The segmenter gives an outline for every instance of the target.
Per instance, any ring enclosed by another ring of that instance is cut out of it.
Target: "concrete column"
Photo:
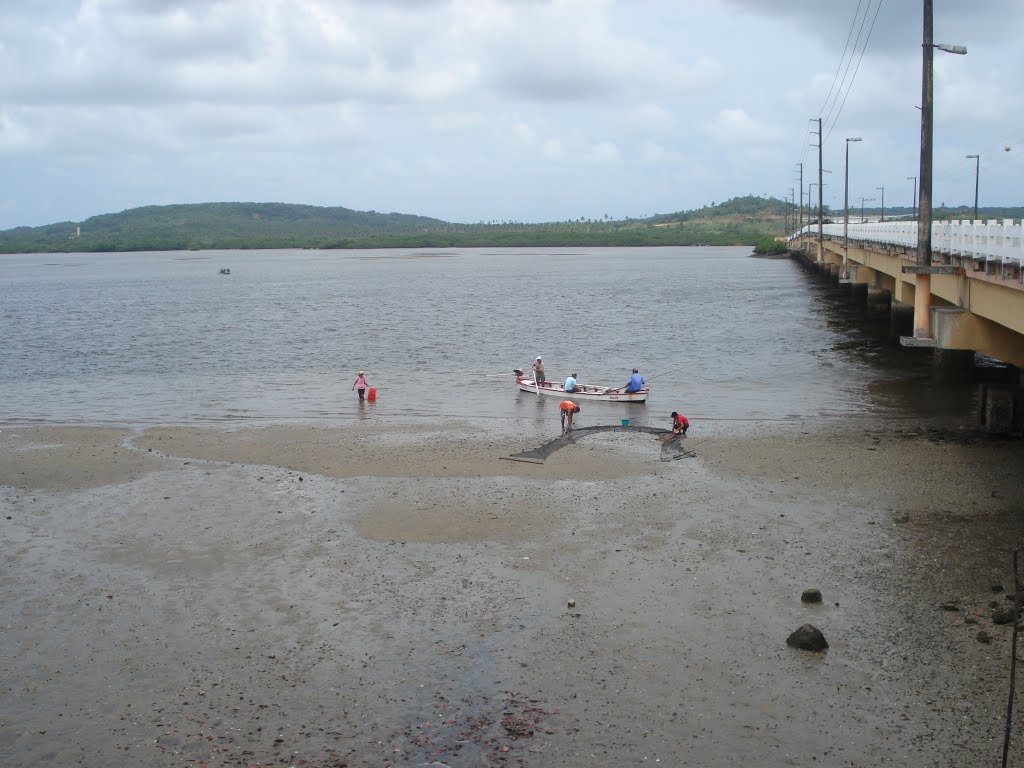
[[[890,333],[893,337],[898,338],[910,335],[913,329],[913,322],[914,308],[912,304],[905,303],[898,301],[892,300],[890,310]]]
[[[891,310],[891,294],[887,289],[868,286],[866,298],[868,315],[874,317],[882,317],[887,315]]]
[[[932,363],[934,372],[944,378],[951,378],[960,379],[974,376],[975,368],[975,352],[971,350],[934,348],[933,353],[933,359]]]
[[[987,384],[979,385],[981,426],[988,432],[995,434],[1010,434],[1020,429],[1020,417],[1017,398],[1011,389]]]

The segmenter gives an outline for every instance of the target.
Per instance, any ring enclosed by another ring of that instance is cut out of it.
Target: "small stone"
[[[959,606],[951,602],[941,603],[940,608],[945,611],[955,612],[960,610]]]
[[[571,608],[575,607],[576,603],[577,602],[573,599],[569,599],[567,603],[567,607]]]
[[[991,592],[998,593],[1003,592],[1004,586],[1000,584],[991,584]]]
[[[970,616],[966,616],[964,619],[964,623],[968,625],[974,625],[978,624],[978,619],[974,617]]]
[[[990,644],[992,640],[991,636],[986,632],[986,631],[982,630],[977,633],[976,638],[980,643],[986,644]]]
[[[807,603],[822,603],[822,595],[819,589],[812,588],[803,591],[801,595],[801,601]]]
[[[801,649],[816,652],[823,651],[829,647],[821,631],[811,624],[804,624],[792,633],[786,640],[787,645]]]

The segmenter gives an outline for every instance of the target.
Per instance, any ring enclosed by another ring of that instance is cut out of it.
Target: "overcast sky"
[[[909,205],[919,162],[922,0],[126,0],[0,0],[0,228],[68,221],[145,205],[218,201],[285,202],[420,214],[460,222],[643,216],[689,209],[747,194],[787,196],[803,160],[805,185],[817,179],[810,118],[825,118],[825,204],[842,207],[845,137],[863,138],[850,146],[850,207],[884,192],[886,205]],[[1019,0],[935,0],[935,40],[967,46],[968,56],[935,53],[935,204],[974,204],[974,162],[964,155],[980,152],[980,205],[1024,204],[1020,181],[1024,170],[1024,3]]]

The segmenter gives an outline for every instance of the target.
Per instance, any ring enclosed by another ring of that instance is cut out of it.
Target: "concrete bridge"
[[[975,353],[981,353],[1015,367],[1013,381],[1002,387],[984,386],[982,393],[982,421],[991,431],[1007,432],[1024,430],[1024,379],[1021,375],[1024,365],[1024,223],[991,220],[935,222],[932,227],[932,269],[930,305],[932,338],[902,337],[904,346],[931,347],[941,359],[953,364],[973,364]],[[849,223],[845,240],[843,224],[823,224],[820,246],[817,224],[806,227],[789,238],[791,252],[839,283],[849,285],[853,297],[866,301],[871,308],[892,313],[895,325],[912,324],[917,264],[917,223],[913,221]]]

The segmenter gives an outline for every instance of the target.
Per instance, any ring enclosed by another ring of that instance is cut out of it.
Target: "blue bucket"
[[[631,420],[627,419],[621,419],[621,426],[624,427],[628,427]]]

